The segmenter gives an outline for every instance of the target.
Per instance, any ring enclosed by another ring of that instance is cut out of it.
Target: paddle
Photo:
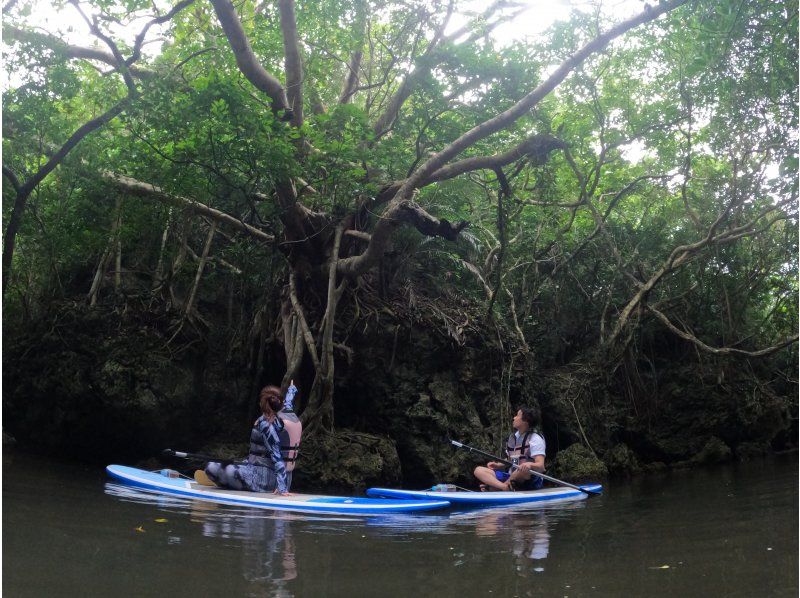
[[[560,485],[584,492],[589,495],[600,495],[601,492],[585,488],[563,481],[533,470],[530,470],[531,473],[541,478]],[[466,449],[471,452],[474,452],[495,461],[500,462],[509,466],[513,469],[519,466],[509,461],[451,439],[450,443],[457,447]]]
[[[169,449],[164,449],[161,454],[162,458],[179,458],[187,460],[192,460],[208,462],[231,463],[235,461],[234,459],[224,459],[212,456],[200,454],[176,451]]]

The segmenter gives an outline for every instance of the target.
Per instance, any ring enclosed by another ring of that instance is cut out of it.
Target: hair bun
[[[283,399],[279,388],[275,386],[265,386],[260,392],[259,397],[259,401],[263,400],[267,402],[271,409],[276,412],[280,411],[283,407]]]

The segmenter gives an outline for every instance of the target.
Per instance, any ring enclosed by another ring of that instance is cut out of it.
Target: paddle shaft
[[[457,447],[466,449],[470,451],[504,464],[514,469],[518,468],[519,466],[510,461],[456,441],[450,439],[450,443]],[[560,485],[578,490],[590,495],[601,494],[595,491],[586,489],[581,487],[552,477],[543,473],[530,469],[531,473],[541,478]]]
[[[179,458],[189,460],[193,460],[209,462],[228,463],[234,462],[234,459],[224,459],[208,455],[176,451],[170,449],[166,449],[162,452],[162,456]]]

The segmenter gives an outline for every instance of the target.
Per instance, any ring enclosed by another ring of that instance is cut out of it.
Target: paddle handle
[[[189,460],[193,460],[209,462],[228,463],[234,462],[232,459],[224,459],[208,455],[193,453],[171,450],[173,449],[165,449],[162,453],[162,457],[171,457]]]
[[[513,469],[520,467],[506,459],[501,458],[476,448],[464,444],[454,440],[450,440],[450,443],[456,447],[463,448],[509,466]],[[586,493],[590,495],[598,495],[601,493],[584,488],[552,477],[546,474],[530,469],[530,473],[548,481]]]

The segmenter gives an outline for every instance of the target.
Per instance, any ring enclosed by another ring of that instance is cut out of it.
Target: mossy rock
[[[566,449],[559,452],[554,460],[552,468],[557,477],[573,482],[580,482],[595,481],[606,478],[608,474],[608,469],[605,464],[583,445],[574,444]]]
[[[657,461],[643,465],[643,471],[650,473],[658,473],[665,472],[668,468],[664,462],[660,461]]]
[[[712,436],[707,441],[703,447],[692,459],[693,463],[706,464],[710,464],[721,463],[730,460],[732,456],[731,449],[721,439]]]
[[[740,461],[747,461],[761,458],[767,456],[771,451],[770,447],[768,444],[761,442],[745,442],[738,445],[735,449],[735,456]]]
[[[394,442],[388,438],[345,429],[339,429],[332,433],[322,433],[303,438],[302,445],[303,451],[294,476],[293,487],[299,490],[310,488],[339,488],[357,492],[371,485],[399,485],[401,480],[400,462]]]
[[[620,443],[611,448],[604,456],[604,461],[611,475],[620,476],[629,476],[639,472],[641,468],[637,457],[633,450],[624,443]]]

